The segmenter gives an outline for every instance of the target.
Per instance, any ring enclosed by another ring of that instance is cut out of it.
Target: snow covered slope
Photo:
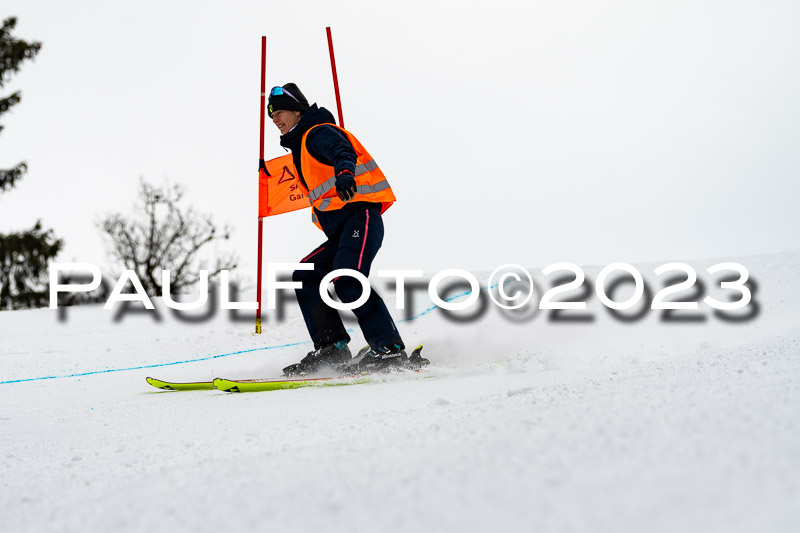
[[[283,323],[270,314],[261,336],[253,336],[251,322],[233,322],[224,314],[192,324],[177,319],[161,306],[160,320],[152,313],[127,314],[119,318],[98,306],[67,309],[64,322],[51,310],[1,312],[0,326],[0,507],[5,531],[215,531],[234,528],[307,531],[795,531],[800,521],[800,282],[800,252],[738,259],[755,279],[754,316],[740,321],[725,320],[705,308],[702,320],[665,321],[661,312],[646,311],[637,319],[616,319],[591,296],[583,321],[555,321],[544,310],[510,318],[491,305],[479,319],[453,322],[436,310],[399,324],[407,343],[424,343],[427,356],[437,363],[429,378],[390,378],[379,384],[236,395],[217,392],[159,392],[145,384],[145,376],[178,380],[277,376],[281,367],[300,358],[310,348],[299,312],[291,307]],[[636,265],[654,289],[653,265]],[[719,261],[690,262],[699,273]],[[593,279],[600,268],[586,267],[587,279]],[[431,303],[419,300],[417,314]]]

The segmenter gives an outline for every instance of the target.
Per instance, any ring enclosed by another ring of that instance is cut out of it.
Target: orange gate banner
[[[259,217],[268,217],[310,207],[311,203],[303,190],[298,178],[298,174],[293,163],[291,153],[265,162],[259,170]]]

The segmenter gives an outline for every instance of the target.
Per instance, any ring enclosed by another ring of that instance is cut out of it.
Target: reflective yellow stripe
[[[365,163],[359,164],[355,167],[355,176],[374,170],[378,168],[378,166],[374,159],[373,159]]]
[[[378,182],[373,185],[366,184],[357,186],[357,194],[365,194],[376,193],[390,188],[388,181],[385,179],[379,182]]]
[[[361,185],[357,186],[357,194],[362,195],[379,192],[390,188],[388,181],[385,179],[373,185]],[[319,206],[317,208],[321,211],[325,211],[330,206],[332,198],[328,197],[323,199]]]
[[[330,190],[335,187],[336,176],[335,176],[328,179],[323,183],[312,190],[308,192],[308,196],[311,201],[315,201],[326,193]]]
[[[308,196],[311,201],[315,201],[333,188],[335,188],[336,176],[332,176],[309,192]],[[378,166],[374,159],[368,161],[368,162],[356,165],[354,176],[358,176],[377,169]]]

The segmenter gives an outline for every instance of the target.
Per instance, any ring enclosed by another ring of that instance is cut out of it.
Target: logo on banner
[[[280,178],[279,179],[278,184],[281,184],[286,182],[289,181],[295,180],[296,178],[293,173],[289,170],[288,166],[284,166],[283,168],[283,172]],[[287,176],[288,173],[288,178]]]

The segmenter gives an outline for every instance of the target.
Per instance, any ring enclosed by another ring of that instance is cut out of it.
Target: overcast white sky
[[[107,262],[96,220],[103,213],[132,210],[139,176],[158,181],[164,176],[187,185],[190,203],[235,227],[233,245],[242,258],[242,274],[254,277],[256,235],[260,36],[268,35],[267,86],[296,82],[310,99],[336,112],[324,30],[332,25],[346,124],[371,151],[392,184],[400,201],[385,214],[386,238],[376,268],[490,269],[508,261],[538,268],[560,260],[586,264],[735,256],[800,248],[800,97],[800,3],[793,1],[431,2],[320,1],[236,2],[143,1],[137,2],[4,0],[0,17],[18,16],[17,37],[43,41],[43,50],[3,91],[23,90],[23,102],[2,118],[0,169],[27,160],[30,172],[14,190],[0,196],[0,231],[24,229],[40,218],[67,241],[60,261]],[[304,211],[265,220],[265,261],[294,262],[324,240]],[[267,123],[267,158],[283,155],[277,130]]]

